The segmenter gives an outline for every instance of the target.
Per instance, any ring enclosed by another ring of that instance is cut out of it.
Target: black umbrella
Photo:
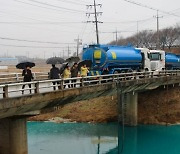
[[[63,58],[59,57],[50,57],[52,58],[48,58],[46,62],[48,64],[55,64],[53,65],[57,64],[61,64],[65,62],[65,60]]]
[[[75,62],[75,63],[79,62],[80,58],[75,56],[69,58],[68,59],[67,57],[66,62],[70,63]]]
[[[35,66],[35,63],[27,61],[23,61],[25,62],[22,62],[16,65],[16,68],[21,69],[25,69],[27,66],[31,68]]]
[[[78,67],[79,71],[80,69],[83,65],[87,65],[85,66],[90,68],[92,65],[92,61],[90,60],[85,60],[83,61],[82,61],[78,63]]]
[[[64,74],[63,73],[65,69],[68,65],[68,63],[63,63],[60,68],[59,70],[60,74]]]

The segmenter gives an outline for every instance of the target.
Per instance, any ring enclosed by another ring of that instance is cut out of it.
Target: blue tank
[[[165,59],[166,69],[171,70],[176,69],[180,69],[180,55],[172,54],[174,53],[166,53]]]
[[[104,70],[108,70],[108,73],[106,72],[105,74],[110,74],[118,72],[124,72],[128,71],[137,70],[141,68],[142,64],[142,60],[141,51],[136,49],[132,47],[126,46],[121,46],[103,45],[91,45],[88,47],[83,49],[83,53],[82,58],[84,60],[91,60],[92,62],[92,66],[91,70],[92,70],[90,75],[94,75],[103,74]]]

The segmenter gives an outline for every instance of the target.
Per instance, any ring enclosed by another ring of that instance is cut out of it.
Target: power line
[[[4,44],[0,44],[2,46],[15,47],[29,48],[65,48],[63,47],[56,47],[42,46],[28,46],[16,45]],[[72,47],[70,48],[74,48],[76,47]]]
[[[14,0],[14,1],[24,4],[33,6],[41,8],[51,10],[60,12],[58,11],[62,12],[65,11],[71,13],[79,13],[81,12],[73,12],[75,11],[72,12],[72,9],[71,11],[65,10],[61,10],[53,8],[51,8],[43,6],[30,3],[18,0]]]
[[[1,40],[8,40],[15,41],[28,42],[41,43],[54,44],[76,44],[74,43],[63,43],[55,42],[51,42],[37,41],[32,40],[18,39],[8,38],[4,37],[0,37]]]
[[[78,5],[85,6],[85,4],[80,3],[71,1],[69,0],[55,0],[57,1],[61,1],[61,2],[73,4]]]
[[[68,11],[79,12],[84,13],[85,11],[78,10],[72,9],[67,8],[54,5],[47,3],[41,2],[34,0],[27,0],[29,1],[40,4],[48,6],[57,8]]]
[[[29,24],[27,25],[34,24],[44,24],[42,25],[47,24],[57,25],[60,24],[81,24],[84,22],[45,22],[47,21],[43,22],[8,22],[10,21],[5,22],[7,21],[3,22],[4,21],[0,22],[0,24]]]
[[[123,24],[136,23],[137,21],[138,20],[131,20],[129,21],[103,21],[103,24]],[[139,20],[138,19],[139,22],[143,22],[148,21],[153,19],[151,16],[150,18]]]
[[[10,14],[6,12],[0,11],[0,13],[7,14],[7,15],[19,17],[32,20],[37,21],[41,21],[42,22],[44,20],[40,20],[29,17],[27,17],[15,14],[16,13]]]
[[[141,3],[130,0],[122,0],[132,4],[140,6],[146,8],[156,11],[157,11],[167,14],[172,15],[178,17],[180,17],[180,16],[173,13],[168,12],[155,8]]]

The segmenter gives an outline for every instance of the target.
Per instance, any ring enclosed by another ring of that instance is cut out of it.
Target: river
[[[140,125],[137,127],[125,127],[124,129],[116,123],[102,124],[75,123],[66,123],[60,124],[48,122],[28,122],[28,148],[29,154],[119,154],[180,154],[180,125],[166,126]],[[117,141],[119,137],[119,142]]]

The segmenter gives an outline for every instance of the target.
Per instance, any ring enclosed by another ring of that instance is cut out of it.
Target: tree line
[[[113,41],[109,44],[116,45],[129,45],[127,44],[137,47],[145,47],[151,49],[155,49],[158,47],[161,49],[169,49],[167,50],[171,51],[171,49],[175,47],[180,49],[180,27],[179,25],[175,25],[177,26],[165,28],[161,30],[159,30],[159,34],[157,31],[148,30],[144,30],[137,33],[129,37],[125,38],[122,37],[120,38],[116,41]],[[178,51],[179,52],[180,54],[180,51]]]

